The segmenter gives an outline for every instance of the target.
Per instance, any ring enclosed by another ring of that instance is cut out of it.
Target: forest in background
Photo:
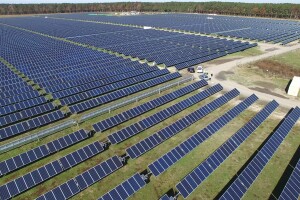
[[[296,19],[300,19],[300,4],[284,4],[244,3],[222,2],[169,2],[161,3],[121,2],[119,3],[99,3],[77,4],[0,4],[0,15],[8,15],[31,14],[61,13],[88,12],[126,12],[130,11],[147,12],[173,12],[196,13],[210,13],[228,15],[234,15],[258,17],[285,18]]]

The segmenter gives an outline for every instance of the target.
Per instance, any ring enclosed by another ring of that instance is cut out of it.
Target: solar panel
[[[63,149],[75,144],[76,143],[83,140],[88,138],[86,131],[85,131],[81,129],[81,130],[75,132],[67,135],[56,140],[50,142],[45,145],[42,145],[28,151],[6,160],[0,162],[0,176],[3,175],[7,174],[11,172],[19,169],[38,160],[46,157],[55,152]]]
[[[105,150],[102,144],[98,142],[93,142],[95,143],[90,144],[67,155],[59,159],[45,165],[20,177],[5,184],[0,187],[0,198],[4,200],[9,199],[16,196],[25,191],[55,176],[68,169],[72,166],[74,166]],[[25,181],[16,181],[20,179]]]
[[[141,174],[136,173],[131,177],[104,195],[99,198],[99,200],[114,200],[118,199],[123,200],[127,199],[135,193],[146,185],[146,183],[144,179]]]
[[[121,142],[157,124],[170,117],[201,101],[219,91],[222,90],[222,86],[218,84],[193,96],[181,101],[178,103],[172,105],[146,118],[131,125],[112,134],[108,136],[109,141],[113,144],[116,144]]]
[[[55,199],[64,200],[68,199],[82,191],[93,184],[101,180],[110,174],[114,172],[123,166],[123,164],[121,160],[118,156],[113,156],[107,160],[87,170],[74,178],[71,179],[57,187],[44,194],[37,198],[37,200],[51,200]]]
[[[41,145],[41,146],[34,148],[29,151],[16,156],[9,159],[1,162],[0,165],[0,174],[3,175],[7,174],[11,172],[21,168],[28,164],[36,161],[40,159],[49,155],[50,154],[45,145]]]
[[[57,110],[44,115],[33,118],[26,121],[20,122],[16,124],[0,129],[0,141],[2,141],[13,136],[15,136],[21,134],[38,127],[43,126],[52,122],[56,121],[65,117],[65,116],[62,111],[58,110]]]
[[[300,195],[300,158],[294,168],[294,169],[285,186],[278,199],[281,200],[298,200]]]
[[[88,138],[88,132],[82,129],[81,130],[74,132],[58,139],[50,142],[46,144],[50,153],[54,153],[72,145],[73,145]]]
[[[174,200],[167,195],[167,194],[163,195],[159,200]]]
[[[55,108],[52,103],[48,103],[46,104],[38,105],[38,106],[23,110],[21,112],[17,112],[0,117],[0,127],[6,126],[10,124],[13,124],[19,121],[20,121],[37,116],[41,114],[44,114],[55,109]]]
[[[184,117],[172,124],[168,126],[154,134],[150,136],[138,143],[126,149],[126,153],[130,158],[134,159],[140,156],[153,148],[171,137],[183,130],[189,126],[202,118],[214,110],[225,104],[230,100],[235,97],[239,94],[238,90],[234,89],[204,106],[188,115]]]
[[[59,160],[61,164],[65,170],[70,168],[91,157],[103,151],[104,151],[103,145],[102,145],[98,142],[94,142],[96,143],[91,144],[69,154],[59,159]]]
[[[176,78],[181,77],[180,73],[176,72],[177,73],[168,74],[164,76],[155,78],[152,79],[144,82],[124,88],[120,90],[115,91],[87,101],[73,105],[69,107],[71,112],[74,113],[79,113],[97,106],[99,106],[118,99],[135,93],[148,88],[164,83],[164,82],[172,80]]]
[[[98,91],[103,91],[108,92],[110,88],[111,89],[115,89],[122,85],[123,85],[127,83],[132,81],[129,80],[133,79],[134,80],[136,76],[146,76],[145,73],[150,73],[159,72],[157,67],[151,67],[147,66],[143,68],[143,66],[142,65],[140,69],[134,69],[136,68],[128,69],[127,67],[127,71],[123,71],[126,73],[113,74],[116,76],[112,76],[104,77],[106,79],[97,80],[93,82],[89,82],[78,86],[77,87],[67,88],[64,90],[59,91],[53,93],[53,97],[57,99],[62,99],[62,100],[66,97],[74,95],[79,93],[86,92],[96,96],[97,91],[100,94]]]
[[[199,165],[190,173],[182,180],[176,185],[176,187],[180,194],[185,198],[186,198],[211,174],[246,140],[255,130],[258,126],[262,124],[266,119],[279,105],[276,101],[271,101],[268,105],[257,114],[246,124],[232,136],[224,143],[204,161]],[[259,124],[252,125],[253,118],[259,120]],[[253,126],[253,129],[249,130],[248,127]],[[268,112],[265,111],[268,110]]]
[[[253,94],[240,103],[236,106],[217,119],[213,122],[197,133],[193,135],[155,161],[151,163],[148,167],[154,176],[158,176],[169,168],[186,155],[195,148],[201,144],[212,135],[215,133],[237,116],[257,100],[259,98]],[[210,131],[203,132],[208,129]]]
[[[93,124],[93,127],[96,132],[101,132],[109,129],[115,126],[133,118],[151,110],[167,103],[179,97],[189,93],[206,85],[208,83],[204,80],[197,82],[180,89],[168,94],[162,96],[133,108],[117,115],[101,121],[95,124]]]
[[[159,70],[141,75],[136,77],[126,79],[123,81],[118,82],[103,86],[104,87],[98,87],[94,90],[93,90],[83,93],[76,94],[69,97],[59,99],[61,100],[62,105],[69,105],[74,104],[89,98],[98,96],[127,87],[150,79],[165,75],[171,73],[166,69],[162,69],[164,70]]]
[[[272,157],[276,151],[279,146],[288,134],[295,124],[300,117],[300,111],[299,107],[292,110],[279,126],[276,130],[263,146],[244,169],[232,183],[223,194],[220,199],[225,199],[242,198],[248,189],[256,179]]]
[[[46,103],[47,101],[48,100],[44,98],[46,97],[41,96],[33,99],[28,99],[30,100],[20,102],[15,104],[3,106],[0,110],[0,116],[2,116],[15,112],[19,111],[35,106]]]

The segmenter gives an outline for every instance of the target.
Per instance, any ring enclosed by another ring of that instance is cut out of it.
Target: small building
[[[296,76],[294,76],[290,84],[288,91],[288,95],[294,96],[298,96],[298,95],[300,88],[300,77]]]

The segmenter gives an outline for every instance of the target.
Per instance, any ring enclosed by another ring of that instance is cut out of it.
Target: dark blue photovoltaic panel
[[[165,75],[171,73],[166,69],[162,69],[164,70],[159,70],[141,75],[136,77],[130,78],[123,81],[118,82],[114,83],[101,87],[97,87],[96,89],[82,93],[74,94],[74,95],[59,99],[62,103],[62,105],[69,105],[77,103],[83,101],[92,97],[96,97],[102,95],[104,95],[111,92],[125,88],[131,85],[137,84],[141,82],[146,81],[150,79]]]
[[[191,92],[204,86],[208,83],[204,80],[202,80],[197,82],[180,89],[173,92],[157,98],[155,99],[133,108],[117,115],[101,121],[95,124],[93,124],[93,127],[96,132],[101,132],[109,129],[113,127],[138,116],[153,109],[165,104],[173,100]]]
[[[59,91],[57,91],[53,93],[53,97],[56,99],[60,99],[63,101],[61,102],[75,103],[77,95],[77,94],[85,92],[94,96],[99,95],[102,93],[101,91],[109,92],[109,90],[118,88],[120,85],[125,86],[127,82],[133,83],[132,78],[134,81],[134,77],[143,75],[147,73],[148,73],[160,70],[156,67],[152,67],[146,66],[141,65],[141,67],[138,71],[136,68],[131,69],[127,68],[123,68],[123,70],[127,69],[126,73],[117,74],[113,74],[113,76],[106,77],[103,79],[94,81],[79,85],[78,86],[74,88],[74,87]],[[68,98],[66,97],[72,96],[72,98]]]
[[[118,199],[119,200],[123,200],[127,199],[132,195],[142,188],[146,185],[146,183],[142,176],[142,175],[139,174],[137,173],[119,185],[101,197],[97,200],[114,200]]]
[[[38,91],[34,91],[33,89],[33,91],[25,93],[22,93],[22,94],[7,98],[3,99],[0,99],[0,105],[4,106],[11,105],[16,103],[20,103],[24,101],[29,101],[29,100],[34,98],[38,98],[40,95]]]
[[[22,176],[5,184],[0,187],[0,199],[3,200],[10,199],[31,188],[57,175],[66,170],[72,166],[74,166],[95,155],[105,150],[102,143],[97,142],[93,142],[95,143],[90,144],[67,155],[63,157],[58,160],[52,162]],[[16,181],[22,179],[25,181]]]
[[[62,111],[58,110],[57,110],[41,116],[30,119],[26,121],[20,122],[16,124],[0,129],[0,141],[2,141],[10,137],[12,137],[21,134],[38,127],[43,126],[52,122],[54,122],[65,117],[65,116]]]
[[[82,148],[82,150],[80,149],[61,158],[59,160],[65,170],[70,168],[91,157],[103,151],[104,151],[104,147],[98,142],[96,142]]]
[[[172,200],[169,196],[165,194],[166,195],[164,195],[158,200]]]
[[[14,157],[4,161],[0,162],[0,176],[3,175],[7,174],[11,172],[19,169],[38,160],[46,157],[53,153],[68,147],[88,138],[86,131],[85,131],[81,129],[81,130],[75,132],[48,143],[46,145],[42,145],[40,146],[18,155]]]
[[[26,120],[26,119],[35,117],[39,115],[44,114],[48,112],[53,111],[55,108],[53,104],[51,103],[47,103],[45,104],[39,105],[34,107],[23,110],[19,112],[15,112],[4,116],[0,117],[0,127],[6,126],[10,124],[13,124],[20,121]],[[0,109],[1,111],[1,107]]]
[[[80,130],[75,132],[67,135],[56,140],[50,142],[46,144],[50,152],[50,153],[54,153],[72,145],[73,145],[88,138],[88,132],[82,129]]]
[[[69,107],[71,112],[74,113],[79,113],[97,106],[99,106],[124,97],[135,93],[154,86],[157,85],[161,84],[167,81],[168,81],[181,77],[180,73],[176,72],[176,73],[169,74],[159,77],[154,78],[137,84],[128,87],[122,88],[124,89],[119,90],[103,95],[99,97],[88,100],[81,103],[76,104]],[[141,81],[140,79],[139,82]]]
[[[27,100],[28,101],[23,101],[15,104],[3,106],[0,110],[0,116],[2,116],[19,111],[32,107],[42,104],[46,103],[47,101],[47,100],[44,96],[40,96],[42,97],[39,97]]]
[[[169,107],[162,110],[138,122],[131,125],[112,134],[108,136],[108,138],[112,144],[116,144],[121,142],[147,129],[159,123],[189,107],[196,104],[197,103],[219,91],[222,90],[222,86],[218,84],[193,96],[181,101],[181,102],[174,104]]]
[[[173,165],[184,156],[202,143],[212,135],[220,129],[227,124],[238,115],[255,102],[258,98],[257,96],[253,94],[240,103],[213,122],[206,127],[207,128],[212,127],[210,126],[214,127],[213,129],[209,129],[209,134],[205,138],[201,137],[205,134],[201,133],[205,130],[204,129],[193,135],[176,147],[171,150],[167,153],[149,165],[148,166],[148,167],[154,176],[158,176],[169,168]],[[178,152],[176,151],[180,151],[183,156],[179,156]],[[230,113],[231,115],[228,114]]]
[[[225,199],[242,198],[246,192],[262,171],[274,154],[278,148],[300,117],[300,111],[299,107],[295,107],[288,115],[283,121],[272,135],[267,141],[264,145],[252,159],[242,172],[238,176],[227,189],[223,194],[220,199]],[[269,109],[273,109],[271,105]]]
[[[110,174],[114,172],[123,166],[123,164],[118,156],[113,156],[107,160],[91,168],[72,179],[53,189],[37,198],[37,200],[50,200],[54,199],[65,200],[70,198],[95,183],[101,180]]]
[[[145,153],[166,140],[178,133],[216,109],[225,104],[230,100],[235,97],[239,94],[238,90],[234,89],[204,106],[190,114],[177,121],[154,134],[138,143],[126,149],[126,152],[129,157],[133,159],[138,157]],[[190,105],[193,100],[189,99]],[[199,93],[203,99],[203,94]],[[204,94],[205,98],[208,96]],[[205,93],[206,91],[202,91]]]
[[[285,186],[278,199],[279,200],[298,200],[300,195],[300,158],[294,168],[294,169]]]
[[[232,136],[224,143],[204,161],[199,165],[190,173],[182,180],[175,186],[185,199],[215,170],[243,143],[254,131],[258,126],[262,124],[271,113],[279,106],[277,102],[272,101],[257,114],[246,124]],[[253,119],[259,120],[259,124],[257,126],[253,126],[253,128],[250,132],[247,128]],[[236,146],[229,148],[233,142]],[[209,173],[205,173],[206,170]],[[259,115],[262,114],[262,118],[261,115]]]

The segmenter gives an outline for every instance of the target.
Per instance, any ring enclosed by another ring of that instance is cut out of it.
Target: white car
[[[198,66],[197,69],[197,73],[203,73],[203,67],[202,66]]]

